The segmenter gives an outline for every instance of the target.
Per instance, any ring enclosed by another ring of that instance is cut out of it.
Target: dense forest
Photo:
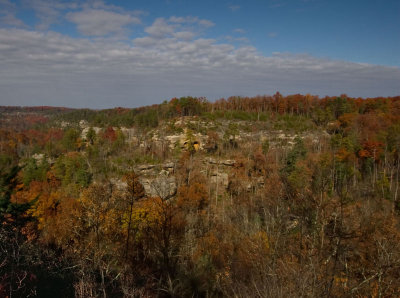
[[[284,96],[277,92],[274,96],[232,97],[211,102],[203,98],[185,97],[172,99],[156,105],[132,109],[122,108],[99,110],[44,107],[0,107],[0,297],[356,297],[400,297],[400,97],[382,98],[320,97],[300,94]]]

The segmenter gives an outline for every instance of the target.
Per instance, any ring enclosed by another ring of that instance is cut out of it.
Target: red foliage
[[[380,156],[380,155],[383,151],[383,143],[374,141],[366,141],[363,143],[363,147],[360,151],[359,149],[358,156],[361,158],[374,158],[375,161],[379,160]]]
[[[114,142],[117,138],[117,136],[115,130],[114,131],[113,127],[109,126],[104,133],[103,136],[104,139],[110,141],[110,142]]]
[[[47,117],[39,115],[28,115],[24,117],[23,121],[24,121],[29,125],[38,124],[42,124],[47,122],[50,120]]]
[[[60,129],[54,128],[50,128],[45,137],[45,140],[46,142],[51,141],[58,141],[62,139],[64,134],[64,131]]]

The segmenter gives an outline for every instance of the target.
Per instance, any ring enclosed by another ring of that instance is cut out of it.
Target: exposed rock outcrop
[[[176,194],[177,190],[177,186],[175,177],[171,177],[161,176],[160,177],[154,178],[141,178],[140,180],[144,187],[147,195],[155,197],[155,196],[160,197],[165,200],[166,200],[172,197]]]
[[[216,160],[215,158],[209,157],[210,158],[205,158],[204,161],[205,162],[211,165],[218,165],[229,166],[234,166],[236,161],[234,160]]]

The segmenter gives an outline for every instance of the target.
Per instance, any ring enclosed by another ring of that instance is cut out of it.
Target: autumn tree
[[[127,206],[129,210],[127,216],[127,225],[126,230],[127,228],[126,237],[125,251],[124,255],[126,260],[128,258],[128,254],[130,250],[130,239],[132,231],[132,217],[134,205],[137,201],[145,196],[145,191],[143,185],[140,183],[139,178],[134,172],[130,172],[124,176],[124,179],[127,185],[126,184],[125,194],[124,194]]]
[[[121,272],[113,266],[118,265],[119,253],[121,251],[123,239],[121,228],[123,217],[123,213],[117,208],[119,196],[114,195],[113,185],[107,182],[102,184],[98,183],[93,184],[83,191],[79,199],[81,213],[79,218],[80,222],[79,242],[76,243],[75,248],[77,252],[78,261],[83,272],[81,278],[85,286],[90,287],[93,280],[99,279],[100,283],[100,287],[94,290],[104,297],[106,297],[116,278]]]
[[[179,188],[178,192],[177,205],[186,210],[189,210],[197,212],[203,210],[207,206],[209,199],[208,192],[205,185],[197,182],[194,182],[187,186],[185,184]]]

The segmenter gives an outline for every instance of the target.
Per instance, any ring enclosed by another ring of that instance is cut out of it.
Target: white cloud
[[[211,27],[215,25],[212,21],[206,20],[200,20],[199,23],[199,25],[206,27],[206,28]]]
[[[25,25],[22,20],[18,19],[16,16],[16,5],[8,0],[0,0],[0,25],[3,25],[17,27],[25,27]]]
[[[9,0],[0,0],[0,6],[5,9],[8,9],[15,8],[15,4],[13,3]]]
[[[145,27],[145,32],[149,34],[154,37],[161,38],[166,37],[164,36],[170,35],[175,32],[174,31],[176,26],[168,24],[168,22],[163,18],[157,18],[152,25],[146,28]]]
[[[278,90],[284,93],[310,93],[324,95],[334,95],[344,93],[354,96],[400,95],[400,69],[396,67],[388,67],[317,58],[306,54],[298,55],[286,53],[275,53],[270,56],[263,55],[251,46],[235,47],[229,43],[221,43],[213,39],[197,38],[192,31],[185,31],[181,23],[171,23],[164,19],[157,19],[152,26],[145,29],[149,36],[133,39],[133,46],[126,43],[80,38],[73,38],[54,32],[43,33],[19,29],[0,29],[0,104],[36,105],[90,106],[95,108],[118,106],[137,106],[160,102],[171,97],[188,95],[203,96],[213,99],[224,96],[241,95],[271,94]]]
[[[245,37],[235,37],[228,35],[229,36],[225,36],[225,40],[229,42],[235,42],[248,43],[249,41],[249,39]]]
[[[48,0],[22,0],[26,7],[30,7],[34,10],[37,17],[40,21],[36,27],[39,30],[47,30],[52,24],[57,23],[62,19],[62,11],[68,9],[76,9],[79,5],[75,2],[66,1]]]
[[[149,34],[152,38],[156,38],[160,39],[168,37],[175,37],[179,39],[190,40],[204,30],[214,25],[214,23],[208,20],[200,19],[197,17],[187,16],[189,17],[179,17],[173,16],[168,19],[162,18],[157,18],[151,26],[145,28],[144,31]],[[141,38],[139,41],[142,42]]]
[[[77,25],[77,28],[81,34],[89,36],[104,36],[112,33],[117,34],[122,34],[125,30],[126,26],[133,24],[140,24],[141,22],[139,18],[127,14],[123,14],[105,10],[101,9],[89,9],[81,11],[66,14],[66,18]]]
[[[197,24],[206,27],[211,27],[215,25],[212,21],[204,19],[200,19],[197,17],[190,16],[184,17],[179,17],[173,16],[169,18],[168,21],[172,23],[185,24]]]
[[[237,28],[233,30],[234,33],[245,34],[246,32],[246,30],[239,28]]]
[[[147,37],[138,38],[134,39],[133,44],[134,42],[134,45],[142,47],[146,47],[155,45],[158,41],[158,39],[153,37],[145,36]]]
[[[181,17],[171,16],[169,19],[170,22],[175,23],[194,23],[198,21],[198,18],[196,17],[190,17],[192,16],[185,17]]]
[[[230,5],[229,8],[231,11],[236,11],[240,9],[240,6],[238,5]]]
[[[195,32],[185,31],[174,32],[174,37],[178,38],[179,39],[188,40],[192,40],[195,36],[197,34],[193,33]]]
[[[26,25],[19,19],[14,15],[16,14],[8,13],[1,16],[0,17],[0,23],[10,26],[19,27],[26,27]]]
[[[25,7],[32,8],[39,21],[36,25],[36,29],[44,31],[49,29],[52,24],[61,23],[66,16],[70,21],[75,23],[83,34],[87,35],[102,36],[102,32],[111,33],[116,33],[120,34],[124,31],[123,26],[140,23],[140,16],[147,13],[138,10],[132,11],[127,11],[118,6],[107,4],[100,0],[89,0],[85,1],[75,0],[71,1],[61,0],[21,0]],[[6,0],[0,0],[1,1],[8,1]]]

